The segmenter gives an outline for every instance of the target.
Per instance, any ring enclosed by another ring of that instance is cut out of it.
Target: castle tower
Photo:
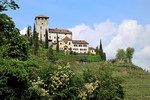
[[[39,40],[45,41],[45,36],[46,30],[47,30],[49,34],[49,29],[48,31],[49,27],[49,17],[42,15],[38,15],[40,16],[36,16],[35,20],[36,22],[35,26],[36,28],[36,32],[40,33],[39,34]]]

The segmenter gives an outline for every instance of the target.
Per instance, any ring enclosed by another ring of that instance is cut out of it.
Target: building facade
[[[64,50],[66,54],[67,53],[70,53],[72,51],[73,53],[82,54],[87,54],[89,49],[88,47],[89,43],[88,43],[84,40],[72,40],[72,32],[70,30],[64,29],[50,29],[49,26],[49,17],[42,15],[38,15],[40,16],[36,16],[35,20],[36,24],[35,23],[36,31],[37,32],[39,33],[39,39],[43,41],[45,41],[45,37],[46,31],[47,29],[48,35],[49,46],[52,45],[53,45],[53,49],[56,49],[57,39],[58,36],[59,45],[59,49],[61,50]]]

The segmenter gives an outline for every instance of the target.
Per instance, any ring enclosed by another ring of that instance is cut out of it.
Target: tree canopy
[[[5,11],[9,10],[7,9],[10,8],[14,10],[17,10],[15,9],[19,8],[18,4],[16,4],[14,0],[1,0],[0,3],[0,12]]]

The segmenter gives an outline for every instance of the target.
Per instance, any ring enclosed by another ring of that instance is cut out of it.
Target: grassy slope
[[[90,69],[95,70],[99,67],[104,66],[109,66],[111,69],[114,77],[119,77],[123,79],[123,83],[122,85],[124,88],[125,95],[125,99],[133,99],[150,100],[150,73],[147,73],[149,72],[143,70],[139,67],[131,64],[105,64],[102,62],[83,62],[75,61],[81,58],[83,56],[77,55],[65,55],[61,54],[60,53],[59,58],[63,58],[59,60],[58,59],[58,63],[63,63],[70,62],[71,66],[73,70],[76,74],[82,74],[84,70]],[[39,57],[34,56],[33,55],[31,59],[35,61],[41,66],[48,66],[46,65],[51,63],[46,59],[46,54],[47,50],[43,50],[39,52]]]

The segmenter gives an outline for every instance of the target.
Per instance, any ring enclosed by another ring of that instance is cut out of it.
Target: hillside
[[[150,73],[135,65],[127,63],[125,64],[115,64],[117,63],[111,64],[107,64],[103,62],[102,61],[98,62],[98,56],[92,56],[74,55],[65,55],[61,53],[60,53],[58,58],[60,59],[57,62],[57,64],[62,65],[68,62],[70,62],[71,67],[74,72],[79,75],[83,74],[84,71],[88,69],[95,70],[96,70],[101,67],[106,66],[104,67],[109,67],[110,71],[111,70],[113,77],[117,77],[123,81],[122,84],[125,95],[125,99],[134,99],[149,100],[150,98],[150,91],[149,87],[150,81]],[[35,59],[34,60],[38,62],[41,66],[45,66],[48,62],[44,60],[47,50],[43,49],[43,50],[39,52],[40,56],[41,57],[35,57],[34,55]],[[46,62],[43,62],[44,61]]]
[[[55,58],[55,62],[50,61],[47,57],[47,49],[41,49],[36,56],[32,54],[32,48],[30,51],[29,58],[25,61],[20,61],[16,59],[9,58],[5,59],[0,59],[0,78],[2,78],[0,90],[2,90],[1,94],[5,93],[5,96],[0,94],[0,97],[5,98],[12,99],[16,98],[33,99],[37,98],[41,100],[57,100],[62,98],[62,100],[66,100],[70,98],[76,99],[80,98],[81,99],[86,99],[95,98],[99,98],[107,100],[111,98],[116,99],[121,99],[124,93],[124,100],[128,100],[132,99],[137,100],[150,100],[150,94],[149,96],[150,91],[149,87],[150,81],[150,73],[135,65],[127,63],[121,64],[114,63],[112,64],[108,64],[100,60],[100,56],[96,55],[66,55],[61,52],[54,52],[53,58]],[[89,92],[93,88],[96,89],[95,92]],[[98,79],[98,88],[95,88],[96,83]],[[87,95],[84,95],[83,92],[87,93]],[[59,83],[58,85],[58,81],[63,81]],[[64,87],[58,87],[62,85]],[[17,92],[21,90],[23,92]],[[28,96],[23,97],[27,94]],[[68,65],[69,62],[69,67]]]

